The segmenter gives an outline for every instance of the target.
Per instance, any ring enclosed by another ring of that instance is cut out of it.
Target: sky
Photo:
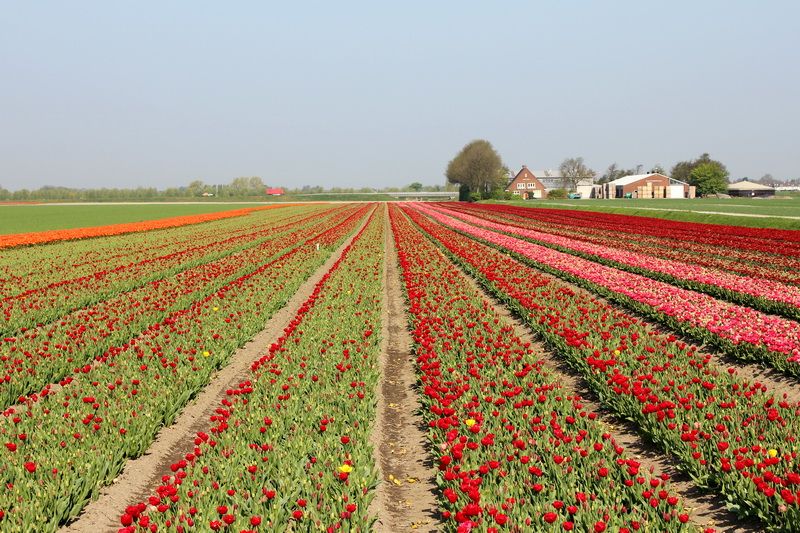
[[[707,152],[727,166],[732,176],[799,178],[800,70],[800,1],[498,1],[374,2],[29,1],[0,0],[0,186],[13,190],[51,185],[74,187],[172,187],[198,179],[210,184],[227,183],[237,176],[260,176],[270,186],[395,187],[415,182],[443,185],[445,166],[468,141],[489,139],[509,167],[556,168],[564,158],[580,156],[600,174],[614,161],[621,167],[671,165]]]

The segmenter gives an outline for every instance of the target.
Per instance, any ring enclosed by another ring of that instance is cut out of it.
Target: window
[[[531,182],[527,184],[527,188],[530,189],[536,189],[536,184],[532,182]]]
[[[517,185],[517,189],[523,189],[525,188],[525,184],[523,183],[518,183]]]
[[[513,191],[514,196],[515,195],[519,195],[520,194],[519,191],[515,191],[517,190]]]

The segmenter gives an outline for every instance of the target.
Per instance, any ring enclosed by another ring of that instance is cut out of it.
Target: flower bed
[[[617,248],[610,242],[603,244],[588,243],[577,240],[570,236],[561,236],[519,227],[448,209],[440,209],[440,211],[470,224],[500,232],[615,268],[625,270],[674,285],[703,292],[719,298],[748,306],[769,313],[779,314],[796,320],[800,317],[800,286],[749,276],[742,276],[694,264],[670,260]]]
[[[294,230],[256,241],[255,245],[216,260],[184,271],[171,278],[158,280],[137,289],[77,311],[44,326],[25,331],[17,337],[5,337],[0,343],[0,408],[5,408],[50,383],[61,379],[75,369],[83,367],[112,346],[121,344],[174,313],[210,295],[230,281],[254,271],[284,254],[291,253],[308,240],[347,219],[360,217],[355,208],[337,213],[331,218],[322,218],[307,226],[295,225]]]
[[[499,233],[476,227],[421,205],[416,208],[433,218],[463,232],[509,251],[540,268],[569,280],[666,323],[673,329],[714,345],[738,358],[767,361],[778,369],[800,376],[800,366],[796,362],[800,357],[800,324],[791,320],[766,314],[749,308],[718,300],[710,296],[680,288],[635,274],[622,271]]]
[[[738,377],[735,368],[722,369],[710,363],[710,356],[668,334],[664,333],[600,300],[572,289],[561,282],[545,276],[503,253],[438,224],[414,211],[409,215],[444,249],[474,274],[488,289],[508,303],[549,346],[581,373],[605,404],[621,416],[631,419],[641,431],[679,459],[683,467],[699,484],[720,490],[727,498],[731,509],[741,514],[760,518],[766,528],[776,531],[796,531],[800,522],[800,478],[796,442],[800,429],[800,406],[774,396],[760,383],[752,383]]]
[[[665,229],[657,235],[630,234],[616,229],[598,229],[591,220],[574,219],[568,216],[554,217],[542,213],[539,209],[519,209],[496,205],[459,205],[445,204],[450,208],[504,223],[602,245],[609,245],[638,253],[660,257],[736,273],[747,276],[795,284],[800,284],[800,260],[766,251],[762,252],[715,244],[704,244],[693,241],[690,235],[681,235],[680,239],[672,238]],[[637,218],[630,222],[634,224],[642,222]]]
[[[3,261],[0,265],[0,297],[5,298],[67,280],[90,276],[99,271],[112,271],[180,251],[213,243],[222,235],[233,237],[285,222],[290,222],[303,213],[311,214],[319,210],[316,206],[306,205],[255,212],[246,217],[236,217],[200,224],[84,240],[55,242],[37,246],[21,247],[2,250]]]
[[[6,410],[0,422],[0,436],[5,444],[0,473],[7,486],[0,496],[1,530],[52,531],[79,512],[101,487],[114,479],[128,458],[140,455],[148,448],[158,430],[171,422],[182,407],[207,384],[215,370],[224,366],[231,354],[262,328],[273,312],[282,306],[302,283],[359,224],[371,206],[365,205],[353,216],[319,234],[307,243],[235,280],[187,308],[153,325],[140,335],[105,351],[95,365],[87,365],[61,381],[58,388],[47,389],[21,406]]]
[[[493,308],[411,223],[393,208],[392,222],[409,303],[413,338],[421,384],[423,411],[439,471],[440,500],[448,530],[574,531],[680,531],[688,528],[688,517],[670,491],[666,478],[646,471],[618,445],[577,394],[565,389],[544,366],[529,344],[523,343]]]
[[[280,208],[291,204],[257,207],[253,207],[212,213],[173,217],[164,219],[91,227],[5,235],[0,235],[0,248],[39,244],[48,242],[106,236],[183,226],[247,215],[255,211],[260,210]]]
[[[371,521],[367,511],[377,479],[368,436],[375,417],[375,389],[377,385],[383,263],[382,237],[385,218],[382,207],[319,283],[279,340],[252,367],[251,377],[229,392],[210,421],[210,428],[197,434],[194,449],[172,467],[149,500],[120,511],[122,532],[146,531],[156,525],[158,530],[303,531],[368,531]]]
[[[193,267],[208,263],[275,238],[285,233],[290,233],[319,219],[319,213],[288,221],[280,219],[247,232],[236,231],[229,235],[217,232],[204,243],[185,242],[179,247],[170,249],[167,253],[114,267],[112,262],[82,276],[72,277],[69,271],[51,275],[50,282],[2,299],[0,303],[0,314],[4,320],[0,325],[0,337],[12,336],[18,329],[34,327],[38,324],[49,322],[67,313],[101,301],[117,294],[135,289],[153,281],[165,279]]]

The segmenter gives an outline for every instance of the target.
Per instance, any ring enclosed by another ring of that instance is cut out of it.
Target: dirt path
[[[642,438],[633,423],[623,420],[602,406],[598,398],[590,389],[581,375],[551,353],[532,333],[527,326],[502,303],[478,285],[476,281],[458,266],[453,266],[458,269],[469,279],[470,283],[490,301],[498,313],[512,324],[516,335],[526,342],[530,342],[539,357],[545,362],[545,366],[556,375],[565,388],[580,395],[588,410],[594,411],[619,445],[623,446],[628,454],[641,463],[644,471],[648,471],[652,468],[655,472],[669,474],[671,479],[671,490],[677,493],[683,500],[685,506],[692,511],[690,520],[699,526],[716,528],[721,531],[740,533],[753,533],[762,531],[763,527],[756,521],[743,521],[727,510],[725,498],[721,494],[707,492],[697,488],[689,476],[678,469],[678,462],[661,451],[658,447]],[[572,289],[578,292],[587,292],[578,287],[570,285]]]
[[[119,517],[126,506],[145,500],[160,482],[161,476],[169,470],[169,466],[193,449],[193,440],[197,432],[209,428],[209,418],[225,396],[225,391],[248,377],[250,365],[281,335],[300,307],[310,296],[314,287],[340,256],[344,249],[366,223],[366,217],[361,225],[299,289],[286,304],[271,317],[265,328],[232,356],[230,362],[213,376],[212,380],[192,402],[183,409],[173,424],[161,430],[147,452],[139,458],[128,461],[122,473],[111,485],[101,489],[99,498],[86,506],[79,517],[69,525],[61,528],[60,533],[97,533],[102,531],[115,532],[120,528]]]
[[[374,529],[377,533],[391,533],[411,530],[422,532],[437,531],[440,525],[437,515],[438,506],[435,495],[434,470],[426,445],[424,422],[418,412],[414,358],[410,349],[412,340],[407,328],[404,299],[396,249],[387,216],[385,235],[386,257],[384,276],[383,349],[380,363],[381,371],[378,393],[376,424],[372,440],[382,479],[370,509],[377,518]]]

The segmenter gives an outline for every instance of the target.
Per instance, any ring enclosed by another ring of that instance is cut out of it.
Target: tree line
[[[20,202],[41,201],[151,201],[210,197],[222,199],[244,198],[257,199],[269,198],[266,192],[267,186],[261,177],[238,177],[226,184],[208,184],[200,180],[193,180],[188,185],[163,189],[151,187],[123,188],[75,188],[52,186],[44,186],[37,189],[24,189],[10,191],[0,186],[0,201],[15,201]],[[337,187],[327,188],[307,185],[295,188],[282,187],[286,195],[321,194],[345,194],[387,192],[438,192],[455,190],[454,186],[442,185],[424,185],[420,182],[416,181],[402,187],[388,187],[379,189],[366,187],[358,188]]]

